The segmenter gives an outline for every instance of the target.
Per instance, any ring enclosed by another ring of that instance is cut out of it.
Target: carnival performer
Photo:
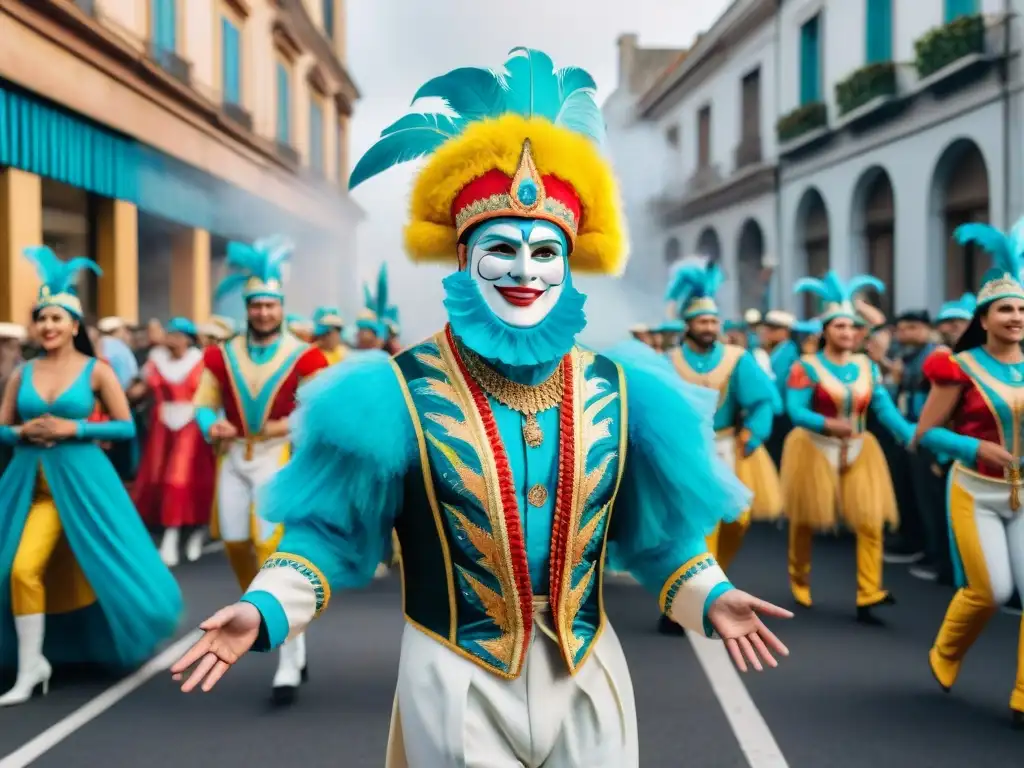
[[[1015,588],[1024,594],[1024,515],[1021,511],[1022,414],[1024,410],[1024,287],[1020,278],[1024,252],[1024,220],[1006,234],[986,224],[966,224],[954,233],[960,244],[976,243],[993,255],[993,266],[983,277],[973,318],[952,352],[933,355],[924,365],[932,386],[914,437],[921,445],[937,453],[955,457],[948,484],[948,517],[953,539],[954,569],[958,586],[929,654],[930,668],[941,687],[948,692],[956,682],[965,655],[999,607],[1009,601]],[[1014,727],[1024,727],[1024,626],[1022,622],[1015,684],[1009,701]]]
[[[715,297],[724,277],[716,263],[705,266],[682,266],[676,270],[666,293],[672,314],[680,314],[685,325],[685,342],[668,353],[675,370],[686,382],[714,390],[717,395],[717,408],[714,419],[715,445],[718,456],[753,494],[751,506],[736,521],[721,524],[708,539],[708,548],[723,569],[728,570],[741,545],[752,519],[773,520],[780,516],[782,503],[778,472],[762,444],[770,436],[778,395],[776,388],[750,352],[741,346],[719,343],[720,321]]]
[[[936,318],[936,323],[935,327],[941,337],[942,345],[948,349],[938,348],[932,352],[940,355],[945,351],[951,350],[957,343],[972,321],[977,305],[977,300],[975,295],[971,293],[965,293],[958,299],[943,304]]]
[[[773,461],[778,465],[781,461],[782,447],[792,425],[785,408],[785,386],[792,366],[799,358],[801,354],[800,349],[792,338],[797,321],[793,315],[782,310],[774,309],[765,313],[763,324],[759,328],[760,349],[767,350],[769,365],[778,395],[776,412],[770,437],[766,442],[766,448]]]
[[[335,307],[319,307],[314,311],[313,318],[314,327],[313,336],[314,343],[320,350],[329,364],[334,365],[344,360],[347,354],[347,349],[340,338],[344,325],[340,312]]]
[[[196,420],[193,400],[199,386],[204,366],[195,325],[185,318],[177,317],[168,322],[164,346],[154,348],[143,370],[142,383],[152,403],[152,417],[138,475],[132,493],[135,504],[143,520],[151,527],[163,529],[160,553],[165,564],[172,567],[179,564],[182,528],[189,532],[185,547],[186,560],[194,563],[201,557],[206,527],[209,523],[215,484],[215,457]]]
[[[821,321],[817,318],[812,319],[803,321],[797,321],[793,327],[793,331],[796,335],[800,353],[798,357],[808,355],[815,355],[820,347],[823,328]],[[783,380],[788,380],[788,372]]]
[[[635,340],[647,346],[651,346],[651,331],[649,326],[645,324],[635,324],[629,328],[629,335]]]
[[[205,621],[206,634],[171,670],[178,675],[197,663],[183,689],[210,688],[248,649],[273,647],[320,615],[334,592],[368,583],[394,523],[403,544],[406,618],[387,765],[635,768],[639,765],[634,701],[624,655],[600,607],[605,535],[675,620],[704,635],[718,630],[741,669],[785,650],[756,614],[791,615],[732,587],[704,548],[703,537],[723,515],[733,519],[747,505],[748,493],[713,455],[713,393],[683,384],[664,361],[633,341],[619,349],[621,363],[574,345],[585,324],[584,297],[573,286],[572,271],[617,272],[624,266],[624,237],[615,182],[598,145],[605,124],[593,96],[594,80],[581,69],[555,70],[546,54],[517,48],[502,73],[464,68],[427,83],[416,96],[441,96],[460,115],[410,114],[388,129],[352,172],[353,185],[418,154],[430,155],[415,184],[405,244],[414,258],[456,262],[459,269],[444,280],[449,324],[440,333],[393,358],[378,354],[357,365],[336,367],[303,389],[297,420],[296,458],[266,488],[267,510],[286,525],[285,540],[242,600]]]
[[[877,366],[863,354],[853,352],[855,313],[852,301],[858,292],[869,287],[881,292],[885,286],[873,276],[857,276],[844,285],[833,271],[822,279],[804,278],[796,283],[795,291],[816,294],[823,302],[821,351],[802,357],[793,367],[787,381],[787,410],[794,426],[785,442],[780,470],[785,514],[789,521],[789,574],[792,593],[799,606],[811,607],[810,569],[813,532],[834,530],[841,518],[856,534],[857,620],[868,625],[882,624],[872,609],[896,601],[883,587],[883,530],[886,524],[896,527],[898,519],[891,476],[879,443],[865,427],[868,409],[874,410],[882,425],[904,446],[913,435],[913,426],[904,420],[881,382]]]
[[[26,248],[25,255],[34,263],[42,283],[32,317],[34,335],[43,353],[13,373],[6,385],[0,410],[0,441],[14,447],[13,459],[0,480],[0,581],[6,586],[0,593],[0,665],[18,664],[15,685],[0,698],[0,707],[26,703],[37,689],[47,693],[53,663],[95,663],[127,669],[147,660],[158,644],[174,633],[183,607],[176,581],[161,560],[113,466],[96,443],[130,439],[135,433],[126,397],[111,367],[97,362],[82,322],[82,307],[74,288],[79,271],[87,269],[101,275],[98,265],[82,257],[63,262],[47,247]],[[101,424],[88,422],[98,398],[110,418]]]
[[[216,512],[211,521],[211,533],[225,542],[225,551],[241,588],[245,590],[276,547],[282,531],[267,519],[256,500],[256,489],[271,479],[289,457],[290,428],[288,419],[295,407],[297,386],[329,364],[321,351],[282,331],[284,294],[281,270],[293,247],[281,237],[272,237],[249,245],[232,241],[228,247],[228,266],[233,269],[217,289],[220,296],[237,289],[240,283],[247,311],[247,332],[228,342],[205,350],[203,372],[195,399],[197,421],[207,439],[217,444],[221,455],[217,472]],[[287,705],[294,701],[299,684],[307,678],[305,639],[300,632],[282,646],[272,689],[274,703]]]
[[[295,313],[289,313],[286,317],[285,330],[294,336],[304,343],[309,344],[313,344],[315,328],[314,322],[299,314]]]

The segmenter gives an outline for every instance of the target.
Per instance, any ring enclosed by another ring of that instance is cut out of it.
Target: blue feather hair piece
[[[793,289],[794,293],[809,293],[819,298],[823,305],[823,311],[819,319],[823,325],[833,320],[841,317],[856,321],[858,316],[852,303],[858,294],[868,289],[872,289],[879,293],[883,293],[885,289],[884,283],[876,277],[869,275],[856,275],[845,284],[834,271],[830,270],[823,278],[805,277],[797,281]]]
[[[280,234],[255,241],[251,244],[233,241],[228,243],[226,264],[233,272],[223,279],[217,289],[215,295],[218,299],[242,286],[242,296],[246,301],[257,298],[268,298],[282,301],[284,297],[283,290],[284,277],[283,270],[295,248],[290,240]]]
[[[356,322],[357,328],[370,331],[380,338],[387,338],[389,328],[388,320],[392,315],[397,319],[397,309],[389,305],[389,286],[387,266],[384,262],[378,271],[376,292],[372,291],[368,285],[364,283],[363,287],[364,299],[364,308],[360,313]]]
[[[96,262],[85,257],[76,257],[64,262],[49,247],[40,245],[25,248],[22,253],[34,266],[41,283],[38,294],[35,310],[47,306],[60,306],[78,319],[83,316],[81,302],[77,295],[77,281],[81,271],[90,271],[98,276],[102,276],[102,270]]]
[[[997,228],[985,223],[970,223],[959,226],[954,233],[954,237],[961,246],[974,243],[990,254],[993,264],[983,277],[977,296],[977,305],[983,305],[999,299],[1008,298],[1024,299],[1024,225],[1024,219],[1020,219],[1009,232],[1005,233]]]
[[[970,293],[965,293],[958,299],[946,302],[941,307],[936,319],[937,323],[953,320],[961,320],[970,321],[973,317],[978,303],[974,294]]]
[[[710,262],[704,265],[694,264],[683,264],[675,269],[666,290],[665,298],[669,303],[669,316],[681,316],[683,320],[689,320],[702,315],[719,315],[715,297],[724,280],[724,274],[716,262]]]
[[[412,105],[424,98],[441,99],[446,112],[416,112],[408,114],[383,130],[378,141],[363,155],[350,175],[349,185],[351,189],[394,166],[430,155],[446,142],[459,136],[471,124],[509,114],[547,119],[555,125],[585,136],[600,146],[605,140],[605,121],[596,100],[596,83],[590,74],[578,67],[555,68],[551,58],[543,52],[523,47],[511,49],[502,71],[494,71],[483,68],[463,67],[432,79],[419,88],[412,99]]]

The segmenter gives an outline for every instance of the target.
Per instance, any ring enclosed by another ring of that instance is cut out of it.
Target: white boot
[[[185,550],[186,558],[189,562],[195,562],[201,559],[204,541],[204,533],[202,529],[197,529],[191,533],[187,541]]]
[[[160,555],[162,560],[167,567],[176,567],[179,563],[179,543],[180,529],[175,527],[170,527],[165,529],[160,548]]]
[[[293,703],[296,697],[298,688],[301,683],[300,653],[303,653],[303,639],[299,636],[284,643],[278,651],[279,661],[272,685],[272,696],[275,704],[286,705]]]
[[[300,670],[301,683],[308,682],[307,659],[307,651],[305,634],[303,633],[293,638],[296,645],[296,661]]]
[[[45,617],[42,613],[15,617],[15,627],[18,640],[18,656],[17,677],[14,686],[0,698],[0,707],[22,704],[31,699],[36,688],[41,686],[43,695],[47,695],[52,669],[42,652],[43,646]]]

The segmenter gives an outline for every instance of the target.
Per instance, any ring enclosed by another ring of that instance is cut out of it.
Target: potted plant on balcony
[[[825,127],[827,123],[827,108],[823,102],[814,102],[800,106],[777,120],[776,129],[778,140],[782,143],[792,141],[814,130]]]
[[[897,89],[896,63],[890,61],[870,64],[855,71],[835,86],[836,99],[839,115],[845,115],[879,97],[896,95]]]
[[[974,54],[982,54],[985,50],[985,26],[984,17],[980,14],[959,17],[950,23],[931,29],[915,42],[916,66],[919,75],[922,79],[967,56]]]

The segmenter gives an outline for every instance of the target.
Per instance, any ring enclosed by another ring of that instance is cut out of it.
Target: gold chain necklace
[[[524,439],[529,447],[536,448],[542,444],[544,435],[537,418],[537,414],[558,406],[562,402],[564,390],[564,379],[561,362],[549,378],[537,385],[527,385],[512,381],[485,363],[481,356],[462,346],[461,352],[468,371],[476,383],[494,400],[526,417],[522,427]]]

